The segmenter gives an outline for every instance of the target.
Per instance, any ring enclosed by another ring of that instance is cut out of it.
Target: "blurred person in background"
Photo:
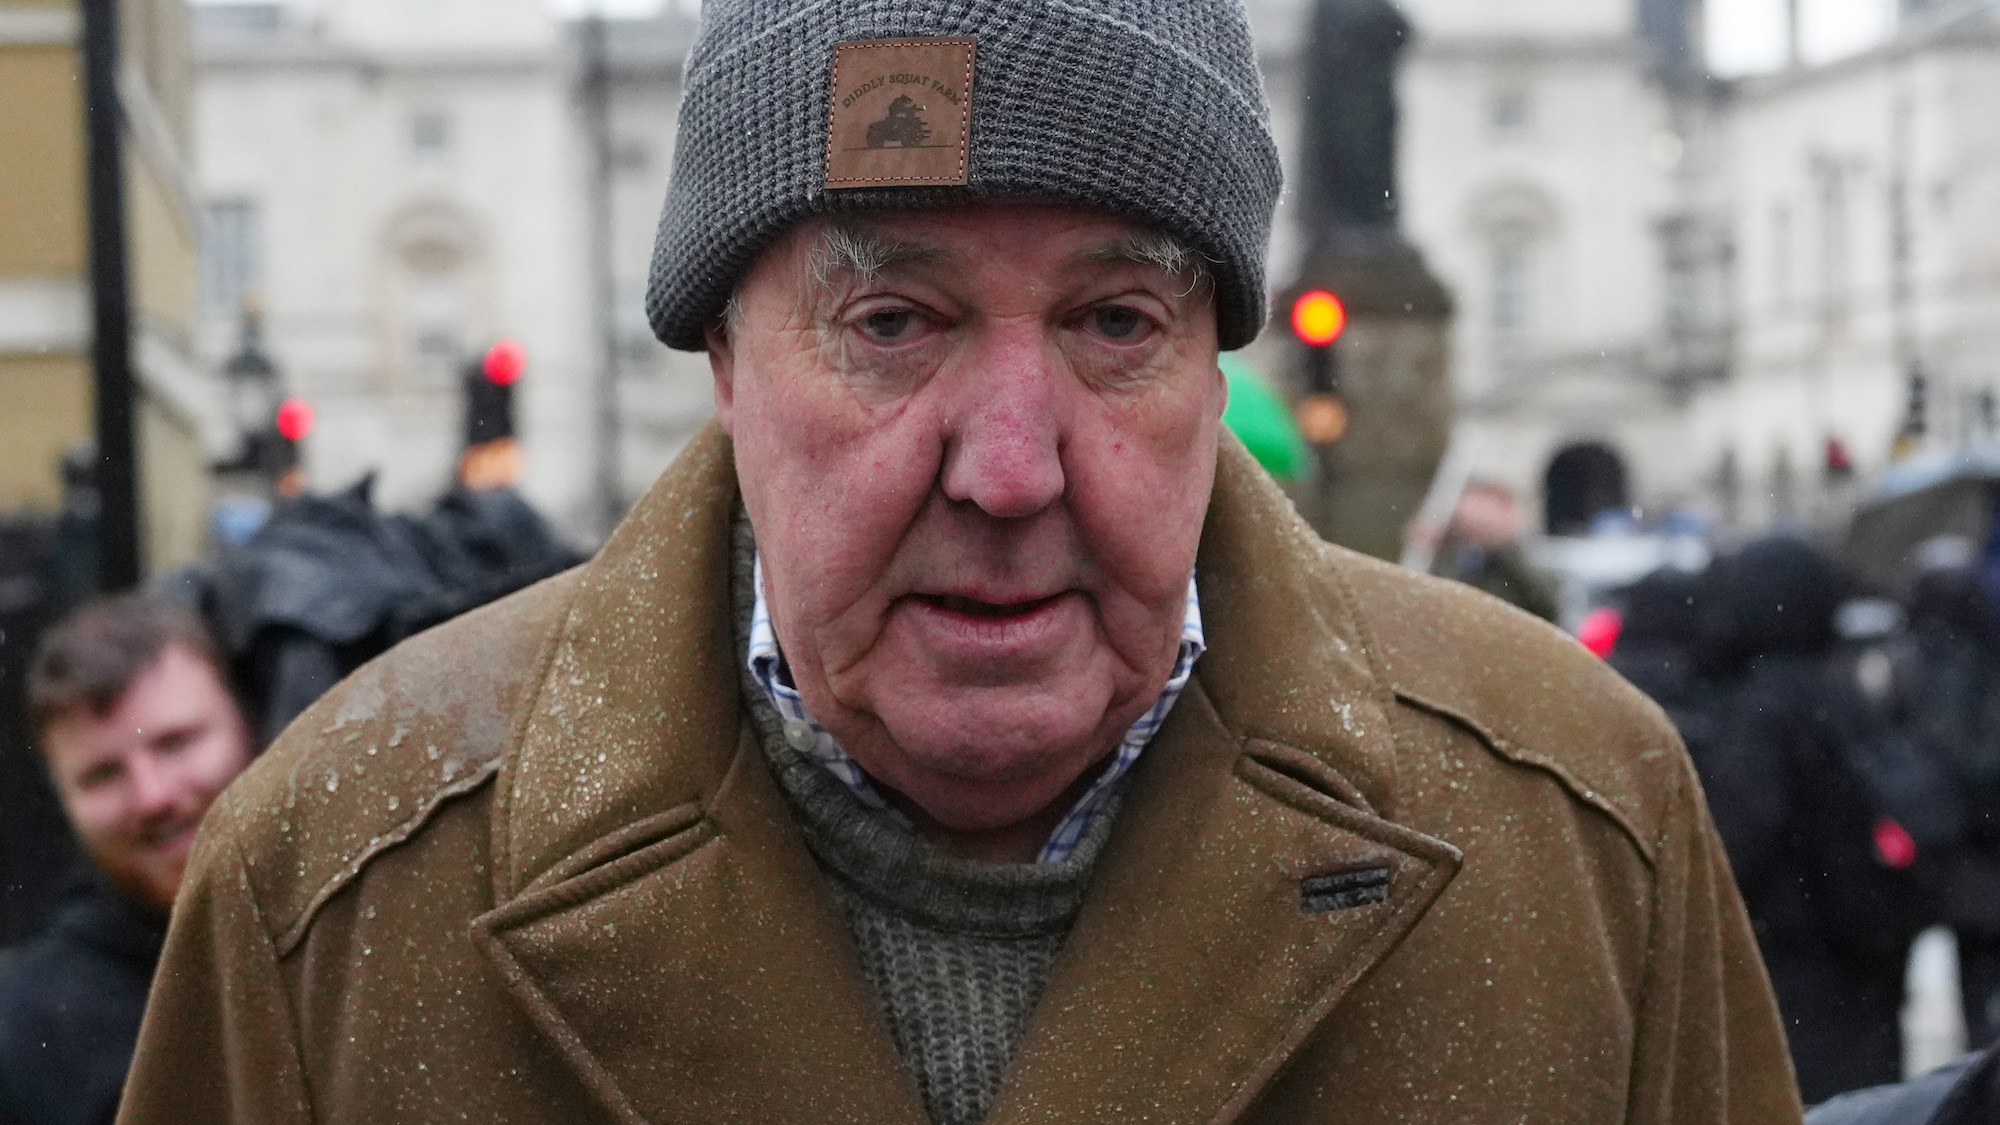
[[[1529,560],[1520,540],[1526,522],[1513,491],[1492,481],[1474,480],[1467,485],[1454,510],[1453,517],[1437,549],[1431,573],[1463,582],[1553,623],[1561,612],[1554,580]]]
[[[1968,818],[1960,845],[1949,858],[1943,917],[1958,939],[1959,969],[1969,1044],[1981,1048],[2000,1038],[2000,622],[1979,549],[1967,538],[1944,536],[1925,542],[1915,553],[1906,629],[1888,643],[1887,703],[1927,755],[1943,769],[1964,802]]]
[[[1713,722],[1715,687],[1697,671],[1697,574],[1663,567],[1620,592],[1621,624],[1614,649],[1608,660],[1614,669],[1665,709],[1699,763],[1698,748],[1714,741],[1708,732]]]
[[[57,911],[42,934],[8,954],[0,973],[0,1121],[10,1125],[97,1125],[113,1119],[174,900],[202,817],[219,793],[249,764],[254,751],[249,729],[224,679],[214,642],[198,620],[176,605],[132,594],[86,604],[46,635],[28,677],[29,718],[73,831],[97,870],[91,889]]]
[[[1708,728],[1689,731],[1712,813],[1750,913],[1786,1025],[1802,1093],[1808,1105],[1857,1087],[1892,1082],[1902,1075],[1900,1020],[1909,947],[1916,934],[1936,917],[1930,877],[1951,850],[1963,820],[1956,795],[1943,776],[1834,663],[1843,577],[1827,554],[1800,539],[1776,536],[1754,542],[1712,564],[1697,590],[1698,670],[1716,684]]]
[[[1726,695],[1722,685],[1705,673],[1700,647],[1698,599],[1703,579],[1701,574],[1663,567],[1622,591],[1616,599],[1620,615],[1619,630],[1607,663],[1662,707],[1675,726],[1706,785],[1712,784],[1719,768],[1714,758]]]

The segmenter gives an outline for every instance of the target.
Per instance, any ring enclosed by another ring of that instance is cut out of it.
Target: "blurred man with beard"
[[[137,595],[91,603],[56,628],[45,640],[29,676],[29,714],[69,822],[98,874],[89,892],[60,910],[44,932],[17,952],[0,972],[0,1122],[45,1125],[109,1122],[114,1116],[167,923],[200,820],[216,797],[249,763],[253,748],[247,726],[223,677],[212,640],[197,619],[171,604]]]

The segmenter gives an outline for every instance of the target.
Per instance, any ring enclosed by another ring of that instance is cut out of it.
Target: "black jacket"
[[[1975,1054],[1970,1054],[1934,1071],[1900,1084],[1872,1088],[1842,1095],[1811,1111],[1805,1125],[1993,1125],[2000,1120],[2000,1046]]]
[[[41,935],[8,953],[0,970],[0,1123],[7,1125],[100,1125],[113,1120],[165,934],[166,920],[100,885],[57,911]]]
[[[476,491],[456,487],[423,516],[379,512],[373,504],[371,479],[338,493],[300,497],[281,506],[250,541],[173,577],[166,591],[199,611],[218,634],[263,742],[271,741],[299,713],[353,669],[410,635],[583,561],[521,497],[508,490]]]
[[[1952,875],[1946,918],[1960,933],[1990,940],[2000,939],[2000,629],[1976,569],[1966,568],[1929,570],[1918,578],[1910,602],[1910,627],[1892,646],[1899,710],[1926,751],[1947,770],[1964,799],[1969,815]]]
[[[1619,593],[1624,619],[1615,649],[1608,660],[1612,667],[1665,710],[1699,764],[1713,745],[1721,688],[1698,671],[1696,656],[1698,579],[1694,574],[1662,568]]]
[[[1963,825],[1957,795],[1942,774],[1836,666],[1834,618],[1841,596],[1841,578],[1827,556],[1802,541],[1773,538],[1754,543],[1712,566],[1697,597],[1700,639],[1697,662],[1716,687],[1710,730],[1688,737],[1714,817],[1750,914],[1789,1031],[1801,1089],[1809,1103],[1861,1086],[1890,1082],[1900,1076],[1900,1011],[1909,943],[1938,910],[1928,864],[1949,854]]]

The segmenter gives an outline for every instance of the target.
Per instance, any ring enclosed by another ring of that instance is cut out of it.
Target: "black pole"
[[[81,0],[83,73],[87,133],[89,262],[92,299],[94,389],[97,484],[100,497],[100,583],[107,592],[134,587],[140,579],[139,520],[133,392],[130,364],[130,319],[121,115],[117,91],[118,49],[117,0]]]
[[[611,113],[611,80],[606,18],[595,7],[582,24],[584,114],[591,152],[589,206],[591,284],[599,348],[599,367],[594,387],[596,456],[595,471],[599,528],[607,536],[625,514],[626,502],[623,494],[619,397],[619,349],[612,260],[611,199],[612,164]]]

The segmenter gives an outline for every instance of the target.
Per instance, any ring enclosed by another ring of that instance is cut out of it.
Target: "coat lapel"
[[[478,920],[473,934],[516,999],[600,1103],[622,1122],[865,1122],[871,1125],[923,1125],[915,1088],[898,1061],[844,925],[795,828],[750,732],[744,729],[733,767],[707,810],[686,806],[640,822],[576,875],[544,884]]]
[[[1299,521],[1290,503],[1234,439],[1224,436],[1198,568],[1209,649],[1190,688],[1135,772],[1132,792],[990,1124],[999,1125],[1062,1120],[1228,1121],[1240,1115],[1353,986],[1392,953],[1454,878],[1462,858],[1455,847],[1391,822],[1398,802],[1394,706],[1372,639],[1325,544]]]
[[[712,425],[705,429],[589,565],[535,701],[498,778],[493,837],[494,910],[475,920],[472,936],[510,993],[598,1102],[622,1122],[783,1121],[921,1123],[914,1088],[900,1066],[844,926],[740,711],[731,619],[731,523],[736,496],[729,441]]]
[[[1458,868],[1457,850],[1337,800],[1346,786],[1309,755],[1275,744],[1243,744],[1222,725],[1204,691],[1192,686],[1146,757],[1078,920],[989,1125],[1055,1121],[1215,1122],[1237,1117],[1348,990],[1388,955],[1434,902]]]

